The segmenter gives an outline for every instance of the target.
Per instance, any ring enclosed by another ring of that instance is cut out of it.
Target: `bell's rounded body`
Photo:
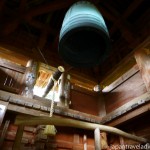
[[[79,67],[89,67],[93,66],[98,65],[104,61],[109,51],[110,47],[110,45],[109,34],[103,18],[101,14],[95,6],[89,2],[85,1],[74,3],[67,12],[64,19],[60,33],[59,42],[59,53],[64,60],[66,62],[72,66]]]

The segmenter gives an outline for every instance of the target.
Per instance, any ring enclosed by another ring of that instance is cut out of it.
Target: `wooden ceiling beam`
[[[111,19],[120,30],[122,33],[127,42],[130,43],[133,41],[134,41],[134,39],[130,24],[123,18],[122,17],[118,12],[109,5],[106,5],[106,3],[103,4],[107,6],[106,7],[111,11],[111,13],[104,9],[103,10],[101,6],[100,8],[100,12],[101,10],[103,14],[104,12],[104,17],[106,14],[107,19],[109,20]]]
[[[23,10],[24,5],[25,7],[25,0],[22,0],[22,3],[20,3],[20,8],[18,13],[20,14],[21,12],[21,15],[17,18],[13,19],[13,21],[10,21],[3,24],[3,29],[1,30],[1,34],[3,35],[7,35],[14,31],[19,25],[22,21],[23,20],[30,21],[32,18],[33,17],[46,13],[51,12],[65,8],[69,6],[74,2],[77,0],[64,1],[56,0],[58,1],[51,2],[35,8],[31,8],[30,10],[26,12],[22,12]]]
[[[54,35],[58,34],[57,33],[57,31],[49,26],[45,24],[38,21],[32,19],[32,20],[27,21],[28,24],[38,29],[43,30],[46,28],[47,32],[48,33]]]
[[[129,5],[129,6],[125,12],[120,18],[126,19],[139,5],[144,1],[142,0],[137,0],[139,1],[135,0]],[[114,24],[112,28],[110,29],[110,33],[113,34],[117,29],[117,23],[119,21],[114,22]]]
[[[99,9],[104,16],[105,17],[109,20],[114,21],[112,22],[116,22],[116,20],[118,20],[119,20],[120,21],[118,22],[117,22],[116,26],[119,28],[123,35],[126,40],[130,43],[133,41],[134,41],[134,39],[132,33],[129,28],[126,21],[124,20],[120,20],[119,19],[121,18],[121,15],[120,17],[113,15],[104,9],[103,7],[99,6]]]
[[[137,0],[139,1],[135,0],[129,5],[129,6],[123,15],[123,18],[127,18],[138,6],[145,0]]]
[[[51,12],[65,8],[69,6],[77,0],[61,1],[63,0],[55,0],[55,1],[45,4],[35,8],[30,8],[32,9],[28,11],[25,15],[25,17],[29,19],[29,21],[32,17],[36,16],[50,12]]]
[[[122,60],[120,63],[113,67],[109,73],[108,73],[109,75],[103,79],[100,83],[100,85],[103,89],[104,88],[107,86],[108,86],[116,80],[130,69],[136,64],[136,59],[135,61],[134,55],[135,51],[137,51],[138,50],[147,47],[145,48],[149,47],[150,43],[150,37],[149,37],[146,39],[140,44],[130,53],[123,59]]]

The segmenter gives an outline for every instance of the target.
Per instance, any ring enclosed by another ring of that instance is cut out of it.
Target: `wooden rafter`
[[[129,6],[125,12],[120,18],[124,18],[125,20],[137,7],[144,1],[142,0],[137,0],[139,1],[135,0],[129,5]],[[116,26],[117,22],[118,21],[116,21],[113,26],[110,30],[110,33],[112,34],[116,31],[117,27],[116,29],[117,24]]]
[[[116,10],[111,7],[111,5],[106,5],[112,13],[109,12],[100,6],[99,5],[100,10],[105,17],[109,20],[113,20],[112,21],[117,23],[115,25],[119,28],[123,35],[126,40],[130,43],[133,41],[134,41],[133,33],[131,31],[131,27],[129,23],[123,18],[122,17]]]
[[[57,1],[51,2],[35,8],[32,8],[26,12],[17,12],[19,13],[19,17],[14,19],[12,19],[14,20],[3,24],[3,30],[1,30],[1,34],[3,35],[7,35],[15,30],[19,25],[22,21],[23,20],[29,21],[32,20],[33,17],[46,13],[51,12],[65,8],[69,6],[74,2],[77,0],[66,1],[62,1],[58,0]],[[26,3],[20,4],[20,9],[18,10],[22,11],[23,9],[23,7],[25,4]]]
[[[46,28],[47,33],[49,33],[53,35],[56,35],[57,31],[49,26],[45,24],[40,22],[33,19],[31,21],[30,19],[27,23],[32,26],[38,29],[42,30]]]
[[[139,5],[144,1],[142,0],[137,0],[139,1],[135,0],[129,5],[129,6],[123,15],[123,18],[127,18]]]
[[[41,6],[34,8],[33,8],[26,13],[25,16],[26,18],[31,19],[32,17],[40,15],[46,13],[51,12],[65,8],[69,6],[74,2],[77,0],[73,0],[65,1],[57,0],[52,2],[51,2],[47,4],[45,4]]]

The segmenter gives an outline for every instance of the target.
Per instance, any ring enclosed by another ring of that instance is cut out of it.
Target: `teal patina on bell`
[[[93,66],[98,65],[104,61],[107,56],[110,49],[110,43],[109,34],[103,18],[101,14],[97,8],[94,5],[87,1],[81,1],[72,5],[65,15],[60,33],[59,42],[59,53],[60,55],[64,60],[66,62],[72,66],[79,67],[89,67]]]

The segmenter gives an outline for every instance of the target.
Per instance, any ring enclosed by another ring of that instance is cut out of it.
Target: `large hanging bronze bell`
[[[72,5],[65,15],[60,33],[59,42],[59,53],[65,62],[75,67],[89,67],[101,64],[106,58],[110,49],[110,41],[108,31],[103,18],[101,14],[97,8],[94,5],[87,1],[81,1]]]

